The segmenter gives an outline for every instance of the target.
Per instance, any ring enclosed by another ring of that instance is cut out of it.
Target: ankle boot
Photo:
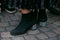
[[[46,11],[47,10],[43,9],[38,11],[40,11],[38,14],[38,24],[41,26],[39,27],[43,27],[46,26],[47,22],[47,16]]]
[[[36,9],[32,11],[34,12],[33,13],[37,14],[36,15],[36,24],[33,25],[31,29],[32,30],[36,30],[37,28],[37,20],[38,22],[37,15],[38,17],[37,12],[38,14],[37,9]]]
[[[5,10],[9,13],[15,13],[16,11],[15,7],[16,5],[15,1],[16,2],[15,0],[6,0],[6,9]]]
[[[22,18],[21,21],[17,27],[11,31],[10,30],[11,35],[20,35],[26,33],[36,22],[36,14],[32,12],[28,13],[30,14],[22,14]]]

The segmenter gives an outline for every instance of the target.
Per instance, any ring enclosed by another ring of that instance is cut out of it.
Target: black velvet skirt
[[[45,6],[46,0],[5,0],[5,3],[3,2],[5,6],[4,7],[6,6],[6,8],[12,8],[16,7],[20,9],[21,8],[22,9],[26,8],[24,9],[41,9],[45,8],[46,4]]]
[[[17,7],[24,9],[24,8],[29,9],[41,9],[45,8],[45,5],[46,1],[44,0],[18,0],[17,3]]]

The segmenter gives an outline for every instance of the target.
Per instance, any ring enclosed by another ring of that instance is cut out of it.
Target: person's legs
[[[40,26],[46,26],[47,18],[46,9],[41,9],[39,13],[38,14],[38,21]]]
[[[37,16],[38,18],[38,13],[37,9],[32,10],[35,12],[32,12],[36,14],[36,24],[33,25],[31,29],[32,30],[36,30],[37,28],[38,19]]]
[[[43,27],[44,26],[46,26],[47,19],[46,8],[46,0],[41,0],[41,4],[38,12],[38,19],[39,25]]]
[[[21,21],[17,27],[10,32],[12,36],[13,35],[20,35],[26,33],[36,22],[36,13],[33,13],[32,11],[28,13],[24,12],[22,12],[22,17]],[[24,11],[23,9],[22,11]],[[25,13],[25,14],[24,15],[24,13]]]

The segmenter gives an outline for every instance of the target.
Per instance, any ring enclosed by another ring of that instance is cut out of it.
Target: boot
[[[6,12],[11,13],[11,14],[16,12],[15,8],[7,8],[6,10],[5,8]]]
[[[46,11],[47,10],[43,9],[38,11],[40,11],[38,14],[38,24],[41,26],[39,27],[43,27],[46,26],[47,22],[47,16]]]
[[[28,13],[30,14],[22,14],[22,18],[21,21],[17,27],[11,31],[10,30],[11,35],[20,35],[26,33],[36,22],[36,14],[32,12]]]
[[[37,12],[38,14],[37,9],[33,10],[33,11],[36,15],[36,24],[33,25],[31,29],[32,30],[36,30],[37,28],[37,22],[38,20],[37,15],[38,17]]]
[[[5,10],[9,13],[15,13],[16,11],[15,7],[16,5],[15,0],[6,0],[6,9]]]

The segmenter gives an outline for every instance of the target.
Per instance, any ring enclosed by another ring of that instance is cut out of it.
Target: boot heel
[[[47,22],[40,22],[39,25],[41,27],[46,27],[47,26]]]
[[[38,28],[42,27],[46,27],[47,26],[47,22],[41,22],[32,26],[31,30],[36,30]]]

